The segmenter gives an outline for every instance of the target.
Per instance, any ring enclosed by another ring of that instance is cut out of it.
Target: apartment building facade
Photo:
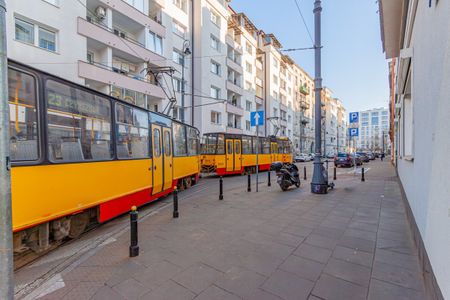
[[[450,203],[448,199],[449,192],[450,164],[448,157],[450,125],[448,119],[450,112],[450,103],[447,98],[450,93],[450,61],[449,56],[450,34],[450,4],[449,0],[429,1],[407,0],[394,1],[382,0],[379,3],[382,42],[384,51],[389,62],[391,95],[390,96],[390,113],[391,121],[390,136],[393,141],[393,160],[401,183],[414,240],[418,248],[420,261],[426,284],[426,299],[450,299],[450,260],[448,254],[450,250]]]
[[[386,108],[375,108],[368,110],[359,112],[360,118],[359,134],[357,146],[359,150],[367,150],[381,152],[389,152],[390,146],[390,142],[388,137],[389,131],[389,110]]]

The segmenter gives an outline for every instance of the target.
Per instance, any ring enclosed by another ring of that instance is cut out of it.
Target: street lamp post
[[[315,0],[314,4],[315,26],[315,46],[314,44],[315,51],[315,146],[314,169],[311,184],[311,192],[317,194],[326,194],[328,190],[328,183],[325,177],[323,164],[321,160],[321,109],[321,95],[322,89],[321,66],[321,13],[322,9],[321,4],[321,0]]]
[[[181,89],[181,105],[182,109],[181,110],[181,114],[180,118],[182,122],[185,122],[185,110],[184,112],[185,106],[185,58],[191,54],[190,48],[189,50],[190,43],[188,40],[184,40],[183,45],[183,51],[182,70]],[[190,106],[192,106],[192,110],[194,109],[193,105]]]

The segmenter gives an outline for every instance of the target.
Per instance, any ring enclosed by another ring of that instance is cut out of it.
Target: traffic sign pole
[[[256,150],[256,192],[258,192],[259,176],[259,125],[258,125],[256,127],[256,135],[257,139],[256,144],[257,145]],[[257,125],[258,123],[258,121],[257,120]]]

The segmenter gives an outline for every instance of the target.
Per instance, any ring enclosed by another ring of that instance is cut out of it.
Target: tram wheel
[[[192,185],[192,179],[193,178],[189,177],[185,179],[185,185],[186,189],[189,189]]]
[[[89,223],[89,216],[87,212],[83,212],[83,213],[78,214],[71,217],[70,226],[69,237],[72,238],[76,238],[80,236],[85,230],[87,226]]]

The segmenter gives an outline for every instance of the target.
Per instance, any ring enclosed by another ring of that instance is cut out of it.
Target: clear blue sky
[[[323,6],[322,23],[322,71],[323,83],[334,92],[334,96],[341,99],[348,111],[363,110],[378,107],[387,107],[389,94],[388,77],[388,67],[382,51],[379,22],[378,7],[374,0],[325,0],[321,2]],[[285,49],[311,46],[311,41],[301,19],[294,0],[233,0],[230,5],[238,12],[245,12],[257,27],[268,33],[274,33]],[[314,78],[314,50],[287,53]],[[314,0],[297,0],[314,39],[314,23],[313,8]]]

